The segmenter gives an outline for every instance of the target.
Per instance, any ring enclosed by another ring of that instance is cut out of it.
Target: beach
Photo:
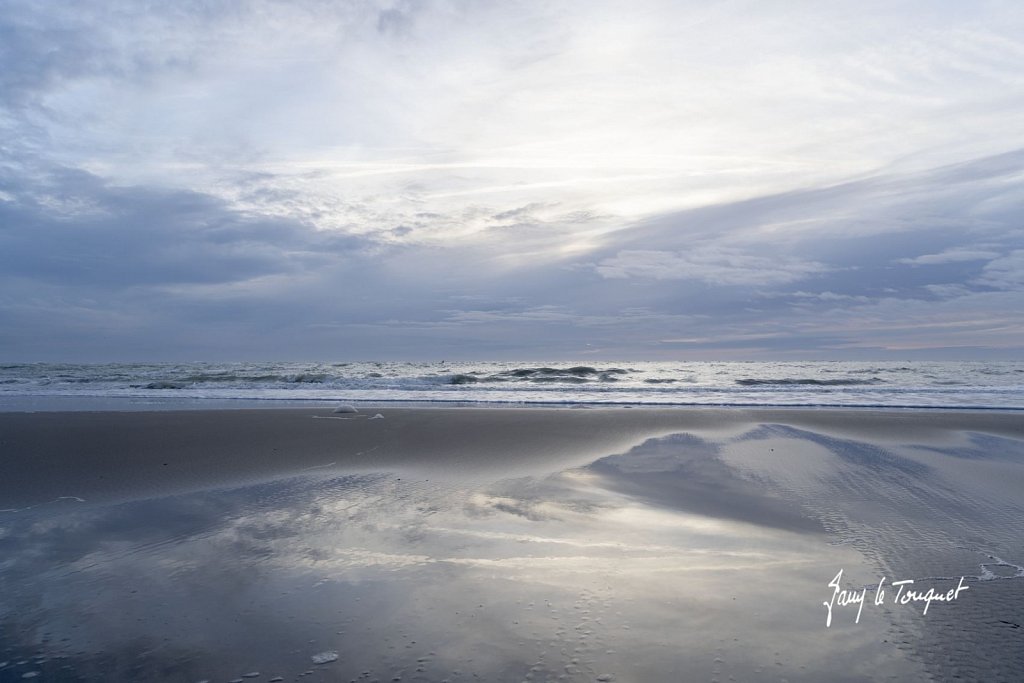
[[[627,408],[401,407],[367,404],[350,413],[324,407],[209,410],[0,412],[0,680],[312,680],[341,681],[1014,680],[1024,668],[1021,616],[1024,612],[1024,422],[1012,411],[753,408]]]

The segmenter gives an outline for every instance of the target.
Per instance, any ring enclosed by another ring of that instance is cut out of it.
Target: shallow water
[[[927,677],[1007,680],[1024,668],[1019,615],[1024,613],[1024,535],[1019,530],[1024,443],[1010,438],[951,432],[947,444],[880,444],[770,423],[724,437],[688,432],[649,440],[627,452],[549,475],[470,483],[401,472],[353,473],[329,469],[255,485],[105,505],[69,499],[0,515],[0,681],[19,681],[37,671],[37,680],[232,680],[257,672],[256,680],[435,681],[915,680]],[[921,586],[953,587],[961,575],[970,587],[954,602],[932,605],[925,616],[918,605],[866,604],[856,624],[856,607],[834,607],[832,625],[825,628],[829,583],[841,568],[846,589],[911,578]]]

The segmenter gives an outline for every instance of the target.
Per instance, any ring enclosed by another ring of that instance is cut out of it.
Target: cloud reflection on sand
[[[857,472],[876,474],[875,491],[905,483],[908,472],[937,474],[937,465],[894,466],[904,461],[803,431],[765,428],[713,443],[688,433],[650,440],[626,453],[556,474],[471,485],[391,473],[348,475],[324,471],[252,486],[111,505],[28,511],[0,520],[0,662],[0,681],[37,669],[50,677],[229,680],[249,671],[292,679],[310,669],[332,680],[622,680],[727,679],[864,680],[876,672],[916,678],[925,672],[911,653],[882,641],[907,629],[881,610],[866,612],[860,625],[839,618],[827,632],[820,603],[837,568],[865,584],[878,579],[876,559],[856,544],[835,545],[835,519],[806,516],[830,496],[851,529],[856,491],[845,487]],[[768,444],[790,443],[797,458],[843,447],[847,457],[808,472],[803,485],[772,479],[780,470],[742,450]],[[897,528],[878,527],[876,543],[902,538]],[[957,604],[946,619],[985,618]],[[311,655],[336,650],[338,661],[314,666]],[[911,552],[914,538],[904,538],[901,547]]]

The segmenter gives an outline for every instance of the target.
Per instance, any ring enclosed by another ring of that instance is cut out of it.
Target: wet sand
[[[407,681],[948,680],[1013,680],[1024,668],[1021,616],[1024,612],[1024,423],[1019,414],[994,412],[690,409],[361,408],[355,415],[319,409],[0,414],[0,680],[150,680],[252,680]],[[899,580],[905,589],[946,591],[968,585],[950,602],[894,604]],[[863,608],[841,605],[829,584],[841,569],[840,588],[867,596]]]

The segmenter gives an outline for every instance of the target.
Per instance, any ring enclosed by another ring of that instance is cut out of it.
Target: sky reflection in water
[[[309,670],[316,680],[673,680],[683,675],[696,679],[861,679],[880,669],[894,675],[920,675],[919,664],[886,638],[895,631],[889,611],[866,609],[858,625],[844,612],[829,631],[824,628],[826,584],[841,567],[856,585],[875,582],[878,565],[855,544],[835,544],[835,527],[807,515],[809,497],[787,500],[769,491],[786,492],[767,467],[759,479],[737,466],[736,450],[776,439],[821,448],[806,436],[778,430],[753,432],[731,444],[716,444],[688,434],[652,439],[629,453],[546,477],[505,480],[475,487],[390,473],[306,476],[253,486],[111,505],[62,504],[4,516],[0,528],[0,680],[20,680],[25,672],[42,671],[46,680],[128,679],[229,680],[248,672],[291,680]],[[874,472],[905,474],[905,468],[862,458],[858,466]],[[322,651],[337,651],[339,661],[317,666],[310,658]]]

